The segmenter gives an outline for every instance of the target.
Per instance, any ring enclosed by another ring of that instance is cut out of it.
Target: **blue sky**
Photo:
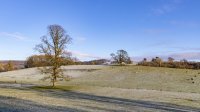
[[[200,0],[0,0],[0,60],[23,60],[27,57],[38,52],[33,50],[34,46],[40,42],[40,37],[47,34],[47,26],[53,24],[58,24],[64,27],[67,32],[73,38],[73,42],[67,49],[81,60],[86,60],[102,58],[110,58],[110,53],[115,52],[119,49],[125,49],[134,60],[139,60],[145,57],[150,57],[159,56],[165,58],[171,56],[177,59],[200,60],[200,17],[199,13],[200,9]]]

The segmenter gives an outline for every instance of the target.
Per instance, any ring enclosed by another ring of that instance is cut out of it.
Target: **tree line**
[[[174,58],[170,57],[169,57],[167,61],[163,61],[160,57],[154,57],[156,58],[152,58],[152,60],[148,61],[147,58],[144,58],[140,63],[139,61],[138,65],[145,66],[160,67],[176,68],[187,69],[200,69],[200,63],[198,62],[192,62],[188,61],[185,59],[183,59],[179,61],[175,61]]]
[[[51,64],[51,59],[52,57],[50,58],[44,55],[33,55],[29,57],[28,57],[26,61],[25,62],[24,67],[26,68],[39,67],[52,66],[53,64],[52,62]],[[79,62],[77,58],[74,58],[70,56],[64,57],[64,56],[62,57],[58,57],[60,61],[60,63],[62,66],[69,65],[75,65],[79,64]]]
[[[72,39],[69,35],[68,35],[63,27],[59,25],[50,25],[47,27],[48,33],[48,35],[46,35],[42,36],[41,41],[41,43],[35,46],[35,50],[39,52],[41,54],[39,55],[30,56],[26,62],[26,67],[41,67],[39,68],[41,72],[42,73],[47,75],[42,79],[45,80],[50,79],[51,83],[52,83],[52,87],[54,87],[56,82],[61,79],[68,80],[69,80],[69,77],[65,75],[64,77],[63,73],[63,69],[60,67],[64,65],[74,64],[76,61],[71,58],[71,54],[66,52],[66,47],[71,43]],[[112,53],[111,55],[115,63],[122,65],[125,63],[129,63],[131,62],[130,57],[129,57],[127,52],[123,50],[118,50],[116,54]],[[92,64],[96,64],[104,62],[106,60],[96,60],[91,62]],[[76,65],[77,64],[82,64],[77,61]]]
[[[50,79],[51,83],[52,83],[52,87],[54,87],[56,82],[62,79],[67,80],[69,80],[69,77],[65,75],[64,77],[63,72],[63,70],[61,66],[66,65],[75,65],[88,64],[92,65],[105,64],[110,61],[110,64],[114,64],[122,66],[125,65],[130,64],[133,62],[132,61],[127,52],[128,51],[122,50],[124,49],[119,50],[115,53],[110,54],[111,58],[111,60],[103,59],[88,61],[83,62],[79,61],[76,57],[72,57],[72,54],[66,50],[67,46],[72,43],[72,38],[68,35],[63,27],[59,25],[49,25],[47,28],[48,34],[41,37],[41,43],[35,46],[35,50],[38,51],[39,55],[35,55],[28,57],[25,63],[25,68],[38,67],[40,68],[38,68],[41,72],[42,73],[47,75],[42,79],[45,80]],[[168,61],[163,61],[160,57],[156,57],[149,61],[145,58],[140,62],[139,61],[138,65],[146,66],[163,67],[178,68],[195,69],[199,69],[200,67],[200,63],[193,62],[189,62],[185,59],[180,61],[174,61],[174,59],[170,57],[169,56]],[[4,65],[0,64],[0,72],[3,71],[10,71],[14,69],[13,63],[12,62],[8,62],[8,63]]]

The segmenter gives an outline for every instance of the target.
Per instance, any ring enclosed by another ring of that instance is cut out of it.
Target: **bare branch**
[[[52,74],[48,77],[43,78],[46,79],[50,78],[54,86],[55,81],[57,81],[57,78],[63,78],[64,80],[64,76],[61,68],[62,62],[61,57],[64,53],[66,46],[70,44],[72,39],[71,38],[70,36],[66,34],[66,32],[61,26],[57,25],[52,25],[48,26],[48,32],[49,36],[43,36],[41,39],[42,43],[37,45],[36,44],[35,50],[36,50],[40,53],[45,54],[46,59],[49,60],[52,66],[53,67],[45,67],[42,69],[41,70],[42,73],[47,74]]]

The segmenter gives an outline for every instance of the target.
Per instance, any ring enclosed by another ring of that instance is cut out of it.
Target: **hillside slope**
[[[200,92],[199,85],[200,79],[199,70],[176,69],[164,68],[149,67],[139,66],[105,66],[83,65],[76,65],[72,66],[67,66],[63,67],[65,75],[69,75],[73,78],[68,82],[62,81],[56,83],[57,87],[54,89],[52,89],[43,85],[50,85],[49,81],[44,81],[46,82],[40,80],[44,75],[39,72],[37,68],[33,68],[14,71],[8,72],[0,73],[0,96],[5,97],[12,97],[16,98],[20,100],[24,100],[28,101],[35,102],[42,105],[48,105],[45,107],[49,108],[53,106],[59,106],[63,107],[79,109],[87,111],[94,111],[94,109],[100,111],[121,110],[125,110],[130,111],[134,109],[137,111],[144,111],[148,110],[155,111],[165,111],[171,109],[175,111],[181,110],[185,111],[191,107],[200,107]],[[164,105],[159,105],[161,101]],[[13,83],[16,79],[17,84]],[[185,105],[183,106],[176,106],[178,105]],[[54,104],[51,104],[53,100]],[[127,104],[131,104],[128,107]],[[19,84],[22,82],[23,84]]]

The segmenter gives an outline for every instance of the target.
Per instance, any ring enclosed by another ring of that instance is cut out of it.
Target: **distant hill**
[[[17,69],[21,69],[24,68],[25,62],[26,61],[21,60],[0,60],[1,65],[2,64],[6,64],[10,61],[12,62]]]

